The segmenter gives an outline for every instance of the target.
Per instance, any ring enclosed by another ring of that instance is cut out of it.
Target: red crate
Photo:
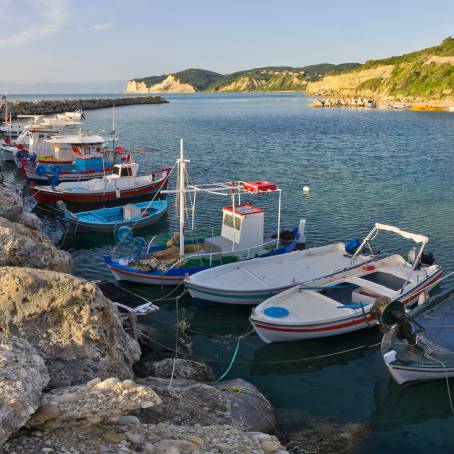
[[[259,180],[255,181],[249,182],[244,182],[244,190],[249,192],[253,192],[255,193],[260,192],[273,191],[277,190],[277,185],[274,183],[268,181],[264,181]]]

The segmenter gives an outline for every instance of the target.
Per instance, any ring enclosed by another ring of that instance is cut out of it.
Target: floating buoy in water
[[[310,191],[310,187],[306,186],[304,186],[302,190],[303,190],[303,193],[308,194]]]

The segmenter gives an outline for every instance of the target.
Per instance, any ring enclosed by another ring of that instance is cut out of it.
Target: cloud
[[[20,32],[11,34],[7,36],[0,36],[0,46],[15,44],[21,44],[37,40],[43,37],[54,35],[62,28],[68,16],[68,5],[67,0],[37,0],[33,11],[37,16],[35,22],[41,25],[28,27],[24,24],[24,29]],[[9,2],[5,1],[0,3],[0,7],[4,7],[8,6]]]
[[[88,28],[89,31],[103,31],[111,29],[114,25],[114,22],[112,21],[108,21],[110,22],[101,23],[93,25],[89,27]]]

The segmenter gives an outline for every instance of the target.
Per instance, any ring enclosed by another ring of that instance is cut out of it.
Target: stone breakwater
[[[9,102],[9,111],[14,118],[20,115],[48,115],[79,110],[85,111],[103,108],[110,108],[114,105],[115,107],[122,106],[146,104],[161,104],[170,102],[159,96],[137,96],[137,97],[103,98],[59,99],[59,100],[42,99],[27,101],[19,101],[15,100]]]
[[[363,97],[340,97],[336,98],[317,99],[312,102],[312,107],[358,107],[373,108],[377,107],[377,103],[375,99]]]

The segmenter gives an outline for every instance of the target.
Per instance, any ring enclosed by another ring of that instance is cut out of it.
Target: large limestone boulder
[[[72,259],[69,253],[58,249],[51,243],[48,237],[39,231],[31,229],[19,223],[12,222],[4,218],[0,218],[0,266],[25,266],[37,268],[46,269],[70,273],[72,269]]]
[[[118,311],[95,285],[83,279],[66,274],[45,270],[14,267],[2,267],[0,271],[0,330],[9,335],[16,335],[29,341],[38,351],[44,359],[51,377],[50,386],[56,387],[77,385],[98,377],[105,378],[113,376],[123,379],[132,378],[132,364],[140,358],[139,344],[124,332]]]
[[[161,403],[160,398],[151,388],[141,386],[128,379],[122,382],[116,378],[110,378],[103,381],[99,378],[92,380],[84,385],[66,388],[55,389],[43,395],[40,408],[31,418],[27,425],[31,427],[49,429],[54,429],[63,425],[89,425],[108,421],[113,422],[117,421],[121,415],[140,408],[150,408]]]
[[[50,379],[43,360],[29,343],[16,337],[7,337],[0,333],[0,446],[7,440],[10,435],[24,425],[40,404],[41,392]]]
[[[0,216],[16,223],[23,210],[23,203],[21,198],[19,195],[8,188],[0,181]]]
[[[144,379],[136,379],[140,383],[152,387],[161,398],[162,402],[160,406],[142,410],[137,413],[140,418],[149,423],[170,422],[174,424],[198,424],[202,425],[219,424],[235,425],[244,430],[271,433],[276,433],[276,422],[272,407],[268,401],[258,390],[254,385],[243,380],[239,379],[216,383],[198,383],[193,380],[179,379],[174,379],[170,388],[168,379],[153,377],[148,377]]]

